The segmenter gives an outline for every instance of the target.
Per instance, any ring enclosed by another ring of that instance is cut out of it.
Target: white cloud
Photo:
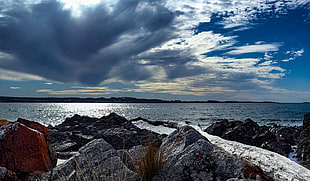
[[[302,50],[293,51],[295,50],[290,51],[286,51],[288,52],[284,53],[292,57],[290,57],[290,58],[282,60],[284,62],[288,62],[294,60],[298,57],[302,56],[304,52],[304,49],[300,49]]]
[[[0,80],[4,80],[17,81],[34,80],[44,80],[44,78],[37,76],[29,74],[17,72],[15,71],[10,71],[3,69],[0,68]]]
[[[82,87],[78,86],[80,87],[72,87],[72,89],[61,90],[43,89],[39,89],[35,91],[38,93],[43,93],[51,95],[94,95],[92,96],[101,95],[107,95],[120,92],[121,90],[106,88],[108,87]]]
[[[230,24],[226,24],[224,27],[224,29],[234,28],[242,26],[244,26],[244,24],[240,23],[232,23]]]
[[[13,86],[15,87],[10,87],[10,89],[17,90],[17,89],[21,89],[21,87]]]
[[[265,44],[255,45],[251,45],[236,47],[235,50],[230,50],[232,51],[227,52],[227,54],[237,55],[237,54],[254,53],[260,53],[271,52],[278,51],[281,45],[276,43],[272,43],[274,44]]]

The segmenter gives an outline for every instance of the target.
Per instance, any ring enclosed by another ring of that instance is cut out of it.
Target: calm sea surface
[[[207,126],[220,119],[237,120],[245,120],[246,118],[250,118],[262,125],[278,124],[283,125],[301,125],[303,116],[305,113],[310,112],[310,104],[298,104],[256,103],[183,103],[127,103],[0,103],[0,119],[4,119],[12,121],[16,121],[19,117],[39,122],[45,125],[57,125],[64,121],[66,117],[70,117],[75,114],[91,116],[92,117],[100,117],[105,116],[112,112],[114,112],[129,119],[140,117],[146,118],[152,120],[158,120],[189,121],[193,124],[199,124],[202,126]]]

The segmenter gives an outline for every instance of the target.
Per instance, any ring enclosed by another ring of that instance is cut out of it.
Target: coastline
[[[79,156],[84,154],[85,150],[89,150],[89,154],[95,154],[101,158],[94,158],[93,161],[102,159],[97,149],[102,149],[100,145],[106,145],[116,155],[115,159],[120,159],[119,154],[129,154],[129,160],[134,159],[139,159],[139,154],[133,157],[132,156],[142,151],[145,144],[153,139],[153,145],[159,149],[168,150],[169,157],[174,158],[184,166],[188,164],[192,160],[176,159],[180,156],[187,157],[189,153],[203,154],[203,157],[199,156],[194,160],[207,159],[215,159],[212,163],[212,172],[222,172],[216,169],[223,164],[233,164],[222,171],[228,174],[226,178],[233,178],[228,176],[233,170],[230,169],[237,169],[240,177],[248,178],[250,176],[244,172],[240,172],[249,164],[254,175],[253,169],[257,171],[255,178],[263,177],[275,180],[290,180],[294,179],[303,180],[310,180],[310,170],[309,170],[281,155],[258,147],[247,145],[234,141],[229,141],[207,133],[198,126],[192,125],[180,124],[173,122],[164,122],[156,123],[158,126],[152,126],[142,118],[138,118],[134,120],[128,120],[114,113],[98,118],[94,118],[76,115],[65,120],[62,124],[55,127],[49,127],[50,142],[57,152],[57,159],[61,159],[62,163],[52,169],[57,173],[59,169],[67,174],[65,177],[69,177],[74,165],[73,158],[79,160],[80,164],[84,164],[86,158]],[[214,150],[215,155],[220,154],[229,160],[218,160],[210,155],[205,155],[204,149],[209,149]],[[169,173],[174,175],[176,171],[170,165],[158,173],[158,178]],[[16,124],[29,125],[37,125],[24,119],[20,119],[15,123],[10,123],[12,126]],[[124,164],[124,167],[132,168],[127,171],[133,178],[139,178],[135,175],[133,166]],[[49,174],[43,174],[41,180],[49,178]],[[196,173],[197,169],[194,164],[191,170]],[[4,140],[7,134],[4,132],[1,136]],[[156,130],[161,130],[160,134],[152,132]],[[61,169],[70,167],[69,172]],[[230,159],[236,160],[232,163],[230,163]],[[147,123],[149,130],[145,130]],[[210,174],[206,169],[205,174]],[[171,152],[171,149],[179,150]],[[153,135],[151,140],[149,135]],[[206,140],[201,143],[201,139]],[[89,168],[83,168],[89,171]],[[254,164],[258,169],[253,167]],[[124,162],[120,160],[120,164]],[[206,164],[204,161],[200,163]],[[224,173],[217,173],[223,175]]]

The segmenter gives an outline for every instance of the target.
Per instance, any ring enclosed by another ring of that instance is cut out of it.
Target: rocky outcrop
[[[207,180],[252,179],[271,180],[273,179],[264,174],[262,170],[258,167],[254,165],[251,165],[236,157],[226,152],[222,149],[210,143],[208,139],[203,136],[193,128],[189,126],[184,126],[171,134],[163,140],[163,144],[161,145],[160,150],[165,156],[167,163],[165,167],[158,172],[152,180],[156,181],[167,180],[173,181],[188,180]]]
[[[298,146],[296,153],[297,154],[297,158],[302,161],[307,168],[310,168],[310,113],[304,115],[302,131],[301,130],[300,138]]]
[[[4,167],[8,170],[6,174],[13,178],[15,177],[22,178],[26,177],[30,174],[42,173],[48,171],[54,167],[56,163],[56,158],[52,151],[47,140],[48,134],[48,129],[45,127],[37,123],[35,124],[31,121],[23,120],[23,123],[19,122],[11,122],[4,125],[0,127],[0,166]],[[33,125],[31,124],[37,125],[31,128],[25,125]]]
[[[72,157],[64,163],[58,166],[51,171],[42,175],[41,176],[40,180],[47,180],[60,181],[64,180],[68,181],[83,180],[116,180],[137,181],[139,180],[139,176],[131,170],[123,163],[119,153],[108,143],[102,139],[94,139],[79,149],[78,153],[77,153]]]
[[[291,129],[280,127],[275,127],[271,129],[266,126],[260,126],[256,123],[250,119],[248,119],[243,122],[239,121],[232,121],[230,122],[226,120],[219,122],[213,124],[204,131],[210,134],[215,135],[228,140],[237,141],[242,143],[259,147],[287,156],[292,150],[291,145],[297,144],[296,141],[297,141],[293,136],[293,132],[298,135],[298,131],[294,131],[297,129]]]
[[[158,134],[148,130],[139,128],[133,124],[125,118],[118,115],[112,112],[110,115],[99,118],[92,118],[85,116],[74,115],[73,117],[67,119],[61,124],[51,129],[52,142],[55,147],[56,151],[61,152],[69,152],[76,151],[87,143],[94,139],[103,139],[113,146],[116,150],[123,149],[129,149],[134,146],[147,143],[151,140],[159,147],[161,143],[162,136]]]

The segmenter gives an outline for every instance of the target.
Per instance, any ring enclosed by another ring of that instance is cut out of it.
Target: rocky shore
[[[286,158],[293,152],[292,148],[296,145],[296,158],[306,167],[310,161],[309,151],[310,119],[310,114],[305,115],[302,127],[260,126],[252,120],[238,121],[231,122],[223,120],[212,125],[205,130],[201,130],[197,127],[188,125],[180,126],[176,123],[166,122],[153,122],[143,118],[129,120],[114,113],[98,118],[76,115],[67,119],[61,124],[54,127],[46,127],[34,122],[19,118],[16,122],[0,121],[0,180],[95,180],[151,180],[157,181],[166,180],[264,180],[310,180],[310,171],[304,167]],[[139,120],[145,121],[154,126],[168,126],[176,130],[168,135],[156,133],[139,127],[132,123]]]

